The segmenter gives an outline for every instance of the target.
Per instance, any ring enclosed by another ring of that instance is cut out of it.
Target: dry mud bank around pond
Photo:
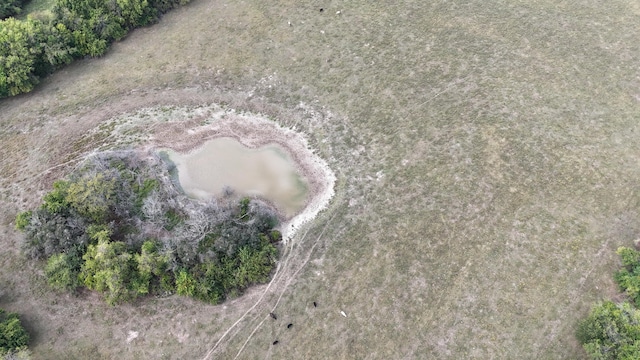
[[[284,242],[292,238],[301,225],[311,220],[322,210],[327,207],[333,195],[336,178],[326,161],[319,157],[309,145],[303,134],[258,115],[246,112],[240,113],[232,109],[225,109],[217,105],[207,105],[195,107],[167,107],[143,109],[133,114],[129,114],[110,120],[113,125],[105,125],[114,129],[109,136],[116,137],[115,144],[120,132],[141,132],[153,123],[152,129],[148,134],[145,147],[148,151],[158,151],[164,148],[168,148],[183,154],[193,151],[212,139],[225,138],[232,138],[250,149],[256,149],[274,144],[285,151],[287,156],[291,157],[291,164],[304,180],[306,189],[306,200],[297,212],[287,215],[281,209],[281,219],[286,220],[281,226]],[[123,140],[127,136],[121,133]]]
[[[640,89],[638,67],[639,10],[636,1],[549,1],[472,1],[330,2],[321,14],[316,6],[277,0],[232,2],[198,0],[168,15],[158,24],[132,33],[100,59],[82,61],[45,80],[34,93],[0,102],[1,265],[2,308],[27,314],[27,324],[37,333],[33,347],[39,357],[82,358],[99,353],[104,358],[199,358],[210,352],[218,358],[253,358],[397,358],[476,359],[581,358],[585,356],[574,338],[575,325],[595,302],[618,292],[610,276],[618,266],[616,246],[629,244],[640,234],[638,181]],[[12,220],[17,210],[29,208],[77,156],[111,141],[107,136],[84,136],[109,118],[144,107],[199,105],[213,102],[266,115],[306,134],[311,145],[337,174],[336,194],[329,208],[287,245],[287,254],[275,281],[219,308],[175,298],[156,299],[142,304],[111,309],[86,299],[67,298],[46,289],[36,268],[19,260]],[[268,318],[269,310],[296,324],[291,330]],[[139,331],[139,336],[127,344],[128,331]]]

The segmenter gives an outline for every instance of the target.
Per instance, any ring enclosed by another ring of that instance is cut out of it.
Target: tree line
[[[237,198],[230,190],[225,197],[204,202],[192,200],[182,193],[175,179],[175,166],[158,155],[149,156],[132,151],[100,153],[90,158],[64,179],[54,182],[53,189],[44,196],[42,204],[38,208],[19,213],[16,218],[16,228],[24,232],[23,252],[30,258],[43,260],[48,283],[56,289],[74,291],[84,288],[101,292],[108,304],[116,304],[150,294],[160,296],[175,294],[190,296],[214,304],[239,295],[250,285],[268,281],[278,255],[275,244],[281,240],[281,235],[275,228],[279,222],[274,209],[257,199]]]
[[[160,16],[175,7],[186,4],[188,0],[56,0],[51,16],[40,18],[29,17],[23,21],[11,17],[20,11],[21,0],[0,0],[0,27],[0,98],[17,95],[31,91],[41,78],[77,58],[102,56],[111,43],[124,37],[130,30],[156,22]]]

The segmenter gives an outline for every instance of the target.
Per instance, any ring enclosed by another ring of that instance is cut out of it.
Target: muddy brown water
[[[244,196],[254,196],[266,199],[271,202],[287,217],[292,217],[303,209],[308,195],[308,184],[298,172],[292,159],[283,148],[275,144],[271,144],[255,149],[249,148],[232,138],[223,137],[207,141],[200,147],[186,154],[182,154],[170,149],[162,149],[176,165],[179,183],[188,196],[199,199],[205,199],[215,196],[221,196],[227,187],[233,189],[235,193]]]

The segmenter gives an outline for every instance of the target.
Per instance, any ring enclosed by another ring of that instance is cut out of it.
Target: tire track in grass
[[[286,291],[301,269],[303,269],[310,259],[311,255],[328,227],[335,217],[337,213],[337,211],[327,222],[324,227],[320,234],[312,246],[309,250],[305,259],[295,272],[291,276],[286,279],[287,280],[275,304],[272,308],[271,311],[275,310],[280,302],[282,297]],[[247,344],[253,336],[257,330],[261,327],[265,320],[263,319],[254,329],[248,337],[234,358],[234,360],[238,358],[244,349]],[[304,236],[301,240],[301,243],[308,233],[308,229]]]
[[[294,242],[291,240],[290,245],[287,249],[286,255],[283,263],[276,268],[276,272],[258,300],[234,323],[225,331],[215,344],[202,359],[205,360],[209,359],[218,348],[223,339],[252,311],[260,304],[269,291],[272,285],[280,281],[281,278],[280,273],[281,271],[286,274],[286,269],[291,259],[293,258]],[[331,222],[335,217],[337,213],[335,213],[327,222],[315,243],[309,251],[305,260],[299,268],[289,277],[280,294],[276,303],[271,309],[271,311],[275,310],[281,300],[284,293],[290,285],[293,278],[306,264],[309,260],[317,243],[325,232]],[[253,335],[260,327],[264,322],[264,318],[250,335],[236,356],[237,358]],[[300,240],[300,244],[301,246],[310,230],[309,227]]]

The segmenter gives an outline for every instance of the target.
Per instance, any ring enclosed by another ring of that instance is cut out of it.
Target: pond
[[[259,197],[272,202],[288,219],[302,210],[306,204],[308,193],[308,184],[298,172],[293,160],[282,147],[275,144],[270,144],[256,149],[248,148],[233,138],[221,137],[206,142],[198,148],[186,154],[182,154],[170,149],[162,149],[176,166],[180,185],[188,196],[200,199],[222,196],[226,188],[230,188],[237,194],[244,196]]]

